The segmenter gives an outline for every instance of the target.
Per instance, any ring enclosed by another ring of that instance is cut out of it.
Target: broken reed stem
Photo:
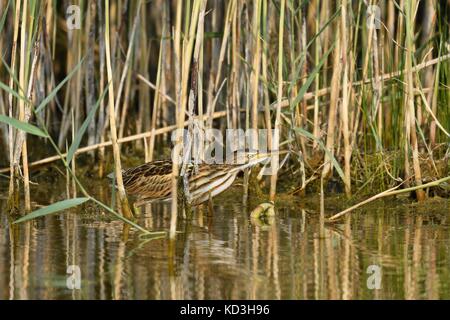
[[[145,84],[154,90],[155,90],[155,94],[161,95],[162,97],[174,105],[176,105],[176,101],[162,91],[160,87],[159,89],[158,86],[152,83],[143,76],[141,74],[137,74],[136,76],[138,80],[142,81]]]
[[[397,190],[404,182],[394,187],[384,191],[365,200],[330,217],[327,221],[334,221],[346,214],[354,210],[355,209],[360,207],[375,200],[386,197],[423,189],[424,188],[435,187],[444,182],[450,181],[450,176],[424,184],[399,190]]]
[[[105,0],[105,42],[106,64],[107,75],[109,84],[108,87],[108,102],[109,122],[111,138],[111,142],[113,149],[113,154],[115,166],[115,175],[118,191],[118,195],[122,213],[126,219],[130,219],[132,216],[125,190],[123,182],[121,161],[120,156],[120,149],[117,140],[117,132],[115,114],[114,92],[113,79],[113,74],[111,64],[110,38],[109,34],[110,30],[109,21],[109,0]]]

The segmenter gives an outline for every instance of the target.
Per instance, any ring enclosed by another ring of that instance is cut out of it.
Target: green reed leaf
[[[29,102],[27,98],[21,95],[15,91],[7,85],[0,81],[0,89],[2,89],[18,99],[22,100],[28,103]]]
[[[46,105],[54,98],[60,89],[64,86],[66,82],[70,80],[72,76],[76,73],[82,64],[84,60],[84,58],[82,58],[78,64],[75,67],[64,79],[64,80],[59,83],[56,87],[39,105],[35,110],[35,112],[39,112],[43,110]]]
[[[31,220],[40,217],[59,212],[79,205],[91,199],[89,198],[74,198],[65,200],[55,203],[43,208],[36,210],[25,216],[13,222],[15,224]]]
[[[108,86],[106,88],[99,99],[97,101],[94,107],[92,107],[87,117],[78,131],[71,145],[67,154],[67,164],[69,165],[71,162],[75,153],[79,146],[81,142],[82,138],[88,127],[91,121],[92,121],[101,102],[104,98],[105,97],[108,90]]]
[[[10,125],[16,128],[17,129],[21,130],[30,134],[46,138],[48,138],[47,134],[37,127],[28,123],[20,121],[14,118],[10,118],[10,117],[4,115],[0,115],[0,122],[2,122]]]
[[[336,43],[335,41],[333,44],[328,51],[327,51],[319,62],[319,63],[313,70],[309,75],[306,81],[301,88],[298,94],[292,102],[290,107],[291,111],[295,108],[294,107],[298,105],[314,80],[316,76],[320,71],[325,62],[330,54],[334,48],[334,47]]]

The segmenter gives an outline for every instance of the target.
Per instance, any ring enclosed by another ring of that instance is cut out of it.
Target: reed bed
[[[77,189],[91,199],[77,179],[77,157],[87,157],[94,165],[91,170],[102,179],[108,171],[115,171],[120,209],[126,221],[132,217],[121,180],[124,144],[133,152],[145,155],[142,162],[162,157],[165,149],[172,147],[171,132],[189,125],[195,118],[203,128],[238,129],[268,129],[268,148],[288,148],[292,156],[282,170],[265,181],[271,199],[276,199],[277,192],[290,192],[298,197],[317,188],[315,181],[337,180],[349,198],[362,193],[377,193],[400,184],[412,188],[420,202],[428,197],[426,190],[416,187],[448,176],[450,167],[450,44],[449,39],[450,1],[416,0],[380,1],[205,0],[170,1],[110,0],[38,1],[0,0],[0,147],[1,180],[9,173],[9,208],[19,208],[22,202],[27,212],[31,210],[30,180],[35,166],[62,159],[73,185],[67,197],[75,198]],[[182,168],[175,160],[173,180],[172,226],[177,225],[177,176]],[[279,135],[281,145],[272,140],[272,131]],[[180,157],[182,149],[174,151],[175,157]],[[282,179],[288,172],[290,179]]]

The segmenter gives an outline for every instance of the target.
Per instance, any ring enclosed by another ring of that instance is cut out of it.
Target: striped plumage
[[[185,194],[191,205],[197,205],[202,203],[224,191],[231,186],[239,172],[266,160],[270,157],[268,154],[254,154],[246,156],[246,162],[242,164],[208,164],[202,163],[197,166],[198,170],[194,172],[193,165],[188,165],[186,173],[189,188]],[[143,203],[155,201],[166,201],[171,199],[171,190],[172,160],[157,160],[132,168],[122,171],[124,186],[128,195],[132,195],[137,197],[139,203]]]

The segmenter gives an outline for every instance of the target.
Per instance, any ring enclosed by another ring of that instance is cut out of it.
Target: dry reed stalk
[[[94,107],[95,101],[95,72],[93,72],[95,69],[95,59],[94,55],[95,41],[96,13],[96,9],[97,7],[95,1],[92,1],[87,7],[88,12],[86,18],[86,28],[88,31],[86,35],[86,39],[87,47],[86,49],[87,53],[86,61],[88,72],[85,72],[85,78],[86,114],[89,114],[90,110]],[[91,121],[88,126],[87,133],[88,137],[87,142],[88,146],[94,144],[96,141],[95,131],[96,131],[95,125],[96,125],[95,121]]]
[[[73,198],[75,198],[77,193],[76,182],[75,178],[73,176],[69,175],[68,178],[69,182],[69,187],[71,186],[72,192],[71,194]],[[75,137],[75,120],[73,108],[71,113],[72,125],[72,141],[74,141]],[[76,157],[75,154],[70,164],[71,168],[72,173],[76,173]],[[66,141],[66,148],[67,150],[67,145],[68,143]],[[67,194],[70,195],[70,192]]]
[[[299,55],[302,55],[304,58],[302,67],[301,72],[301,86],[305,85],[308,75],[308,60],[307,39],[306,24],[305,9],[298,9],[299,15],[299,20],[301,24],[301,28],[299,38]],[[296,118],[297,126],[307,129],[308,125],[307,99],[302,99],[296,109]],[[301,135],[297,135],[297,138],[300,144],[302,152],[302,156],[305,161],[308,161],[308,157],[309,157],[306,146],[306,138]],[[292,99],[295,99],[298,93],[298,88],[299,82],[295,81],[291,94]],[[294,48],[291,52],[291,65],[295,66],[295,60],[294,56],[295,50]],[[291,37],[294,36],[294,31],[290,31]],[[292,28],[295,24],[294,20],[291,23]],[[294,68],[292,68],[292,79],[294,79],[293,72]],[[294,43],[290,47],[295,48]],[[291,17],[294,18],[294,11]],[[293,38],[292,42],[296,41]]]
[[[145,84],[154,90],[155,90],[155,94],[157,94],[169,102],[174,105],[176,105],[176,101],[168,95],[160,88],[159,88],[154,84],[152,83],[143,76],[141,74],[137,74],[136,76],[138,80],[142,81]]]
[[[10,150],[9,144],[8,133],[9,129],[7,125],[3,123],[0,127],[0,132],[1,130],[2,136],[0,141],[0,145],[4,146],[5,149],[6,147],[6,151],[4,154],[5,158],[7,158],[9,162],[9,148]],[[0,114],[6,115],[8,114],[7,107],[6,99],[4,99],[4,93],[0,91]],[[0,43],[0,53],[2,49],[1,44]]]
[[[113,74],[111,64],[111,57],[109,29],[110,22],[109,15],[109,0],[105,0],[105,43],[106,65],[107,75],[109,84],[108,85],[108,97],[109,123],[115,168],[115,178],[118,190],[118,197],[120,204],[122,213],[127,220],[133,216],[131,212],[123,183],[122,170],[120,155],[120,149],[117,140],[117,134],[115,114],[114,89],[113,82]]]
[[[10,179],[8,195],[8,209],[18,208],[18,182],[15,177],[14,150],[14,131],[12,126],[9,126],[9,141]],[[14,81],[16,66],[16,60],[17,42],[19,29],[21,2],[20,0],[17,0],[14,20],[14,26],[11,59],[11,73],[9,81],[9,87],[14,89]],[[13,104],[14,102],[12,93],[9,96],[9,103],[8,114],[10,118],[14,117]]]
[[[99,75],[99,96],[103,96],[105,85],[105,45],[104,22],[104,11],[102,5],[102,0],[97,0],[98,14],[98,29],[99,47],[98,45],[99,53],[99,67],[98,71]],[[106,123],[105,118],[105,104],[103,100],[99,104],[96,137],[96,143],[104,142],[105,138]],[[104,175],[105,153],[105,148],[99,148],[98,153],[99,167],[98,171],[98,175],[101,179]]]
[[[272,129],[270,109],[270,101],[268,83],[268,56],[269,50],[268,39],[269,39],[267,27],[267,22],[264,18],[262,29],[263,38],[262,61],[262,76],[264,80],[265,84],[263,87],[264,93],[264,119],[267,132],[267,143],[269,150],[272,150]],[[268,14],[268,4],[265,0],[262,3],[262,16],[267,18]]]
[[[156,128],[156,123],[158,116],[158,108],[160,104],[160,88],[161,84],[162,64],[163,52],[164,48],[163,43],[164,32],[165,28],[163,26],[163,30],[161,38],[158,62],[156,85],[154,96],[153,107],[152,111],[151,126],[150,131],[154,132]],[[154,156],[155,135],[153,133],[148,140],[149,149],[145,156],[147,162],[152,161]]]
[[[183,160],[184,156],[190,153],[190,150],[185,150],[183,146],[183,136],[180,134],[184,126],[185,120],[185,116],[188,104],[188,95],[192,104],[192,89],[188,91],[191,62],[194,51],[194,44],[198,26],[198,21],[200,17],[201,3],[204,0],[194,0],[192,7],[191,16],[189,20],[189,26],[186,21],[186,33],[183,42],[183,50],[181,68],[181,82],[180,111],[177,120],[177,129],[178,127],[176,144],[179,144],[179,149],[183,154],[182,158],[177,158],[180,154],[176,151],[174,151],[175,155],[175,162],[180,159],[184,166],[185,164]],[[177,170],[172,172],[172,174],[177,181],[179,174],[179,167],[175,166]],[[173,183],[172,188],[177,187]],[[174,202],[174,196],[172,196],[172,202]],[[171,233],[171,237],[173,237],[172,232]],[[197,40],[201,42],[201,39]]]
[[[321,45],[321,55],[328,51],[330,47],[330,39],[332,39],[336,36],[332,33],[333,29],[329,27],[319,37]],[[321,1],[322,6],[320,12],[320,23],[325,24],[328,19],[331,15],[330,14],[330,6],[332,5],[330,1]],[[328,83],[328,72],[329,62],[327,58],[323,67],[322,75],[323,83]],[[305,96],[304,99],[308,99]],[[320,26],[323,27],[323,25]]]
[[[174,87],[173,74],[174,76],[172,60],[173,62],[173,52],[171,44],[172,41],[171,36],[171,25],[170,8],[168,3],[164,1],[163,11],[164,9],[163,19],[162,23],[166,31],[165,40],[163,43],[164,47],[163,57],[163,61],[162,65],[163,69],[161,83],[161,89],[159,94],[161,95],[161,112],[160,117],[158,120],[158,127],[165,127],[169,125],[170,113],[175,108],[169,108],[168,103],[169,99],[166,93]],[[164,134],[163,136],[159,137],[159,141],[166,141],[168,138],[168,134]],[[172,103],[176,106],[176,102]]]
[[[348,4],[347,0],[343,0],[341,7],[341,26],[342,48],[342,66],[343,70],[342,81],[342,90],[341,113],[340,115],[342,123],[342,129],[344,144],[344,178],[345,190],[347,197],[351,197],[351,169],[350,165],[352,149],[351,150],[349,127],[349,104],[350,100],[349,93],[350,89],[349,85],[349,67],[350,57],[347,46],[347,42],[349,41],[347,27],[347,12]]]
[[[358,130],[360,123],[360,119],[362,110],[361,106],[362,106],[363,99],[365,96],[365,85],[367,78],[367,72],[368,64],[364,64],[362,72],[362,78],[360,92],[357,102],[356,114],[352,115],[352,120],[351,129],[352,135],[351,140],[352,148],[357,147],[357,138]],[[357,27],[355,31],[354,42],[354,52],[357,52],[358,37],[359,31]],[[362,10],[362,2],[360,2],[358,13],[361,14]],[[351,82],[353,89],[355,83]],[[370,22],[374,23],[373,22],[373,15],[372,17]],[[366,59],[368,56],[368,52],[366,52]],[[371,39],[368,40],[371,41]]]
[[[260,27],[261,13],[261,0],[254,1],[252,23],[252,53],[253,57],[252,62],[252,71],[250,79],[250,83],[252,96],[251,115],[251,124],[252,132],[251,141],[253,144],[252,148],[258,149],[258,136],[257,132],[258,124],[258,110],[259,84],[261,61]]]
[[[376,21],[374,20],[376,19],[375,12],[371,12],[370,18],[370,28],[369,37],[371,37],[371,41],[367,53],[366,57],[371,58],[372,74],[372,86],[373,92],[372,97],[371,122],[375,124],[377,118],[377,132],[376,130],[377,138],[376,136],[377,144],[377,150],[381,150],[382,146],[381,143],[383,134],[382,133],[382,105],[381,101],[382,95],[382,83],[380,79],[379,48],[377,31],[375,25],[382,22]],[[369,125],[373,126],[373,124]]]
[[[214,97],[218,94],[221,82],[221,75],[222,65],[224,64],[227,45],[230,33],[233,14],[236,9],[236,0],[231,0],[228,4],[222,41],[220,49],[219,57],[217,63],[217,71],[213,83],[210,79],[210,85],[213,85],[209,93],[208,98],[208,114],[211,115],[215,112],[215,104],[213,101]],[[212,122],[209,118],[206,124],[206,128],[212,128]]]
[[[332,88],[331,86],[330,100],[330,104],[328,116],[328,123],[326,143],[326,147],[331,154],[334,154],[335,143],[336,123],[336,116],[337,112],[338,102],[340,87],[340,82],[342,70],[341,57],[341,39],[340,30],[338,27],[337,33],[336,44],[334,50],[333,72],[331,80]],[[324,165],[322,171],[322,178],[328,178],[332,171],[331,160],[328,154],[325,153],[324,161]]]
[[[374,36],[372,35],[376,32],[375,29],[375,12],[372,12],[369,18],[371,27],[368,28],[367,43],[367,48],[365,52],[363,66],[363,71],[362,76],[363,82],[367,77],[367,73],[371,56],[372,51],[372,47],[374,46],[373,42]],[[370,5],[373,5],[374,0],[370,0]],[[367,0],[364,0],[365,4],[368,6]]]
[[[204,29],[207,0],[202,0],[200,6],[200,10],[197,29],[195,46],[193,56],[193,61],[191,79],[191,90],[194,96],[193,99],[198,98],[198,105],[197,103],[198,115],[196,118],[196,123],[198,135],[194,137],[191,134],[191,137],[194,141],[194,157],[195,163],[204,159],[204,135],[203,128],[204,130],[203,113],[203,67],[204,63],[203,58],[204,36]],[[194,111],[190,109],[189,114],[190,118],[194,116]],[[193,103],[190,107],[193,109],[194,107]],[[192,134],[192,129],[189,133]]]
[[[324,178],[325,177],[321,176],[320,181],[320,206],[319,225],[319,234],[320,238],[324,238],[325,236],[325,205],[324,182]]]
[[[59,149],[63,149],[66,142],[66,138],[72,123],[71,116],[71,109],[75,106],[78,87],[77,86],[78,80],[71,78],[68,82],[66,87],[64,99],[64,107],[62,113],[60,128],[59,127],[58,145]],[[66,61],[67,61],[65,66],[66,74],[69,74],[71,70],[75,67],[76,63],[73,62],[77,59],[74,53],[80,52],[77,48],[77,44],[75,40],[75,32],[71,29],[67,29],[67,46]]]
[[[312,149],[316,150],[318,146],[318,140],[320,137],[320,133],[319,110],[319,105],[320,99],[318,94],[320,86],[320,73],[318,72],[315,77],[314,82],[315,87],[314,88],[314,103],[313,126],[313,135],[316,139],[313,142]],[[314,59],[315,65],[318,65],[320,61],[320,51],[321,53],[320,46],[321,43],[320,38],[315,42]],[[318,34],[320,29],[320,14],[315,20],[315,33]],[[316,12],[320,12],[320,1],[316,0]]]
[[[396,23],[395,16],[395,2],[391,1],[388,1],[386,5],[387,5],[386,22],[387,31],[390,35],[394,35],[395,29],[395,21]],[[387,55],[391,53],[392,52],[388,49],[390,48],[389,37],[386,37],[386,45],[384,46],[386,50],[385,55]]]
[[[278,36],[278,79],[277,98],[278,102],[276,112],[275,123],[274,127],[275,131],[274,138],[272,142],[271,149],[275,151],[275,153],[272,157],[272,161],[271,165],[272,171],[270,189],[270,200],[273,201],[275,200],[277,180],[277,173],[279,162],[279,157],[278,153],[279,145],[279,138],[281,127],[280,123],[281,121],[281,103],[283,91],[283,46],[284,28],[285,10],[286,2],[285,0],[281,0],[280,7],[279,31]]]
[[[422,185],[422,177],[419,159],[419,154],[416,127],[416,119],[413,90],[414,86],[413,71],[412,73],[413,65],[412,56],[415,50],[413,42],[414,35],[413,30],[416,8],[416,1],[412,0],[411,3],[407,0],[404,8],[406,12],[406,30],[407,30],[405,46],[407,50],[405,53],[406,79],[406,99],[405,110],[406,139],[405,144],[406,146],[411,145],[412,149],[412,159],[416,185]],[[426,196],[425,192],[421,189],[416,190],[417,199],[421,201],[425,200]],[[405,167],[409,165],[408,156],[409,158],[409,152],[405,156]],[[410,151],[406,147],[404,151]]]
[[[70,113],[69,123],[69,127],[76,132],[78,131],[82,119],[81,118],[83,114],[83,109],[76,106],[80,106],[82,98],[81,98],[83,78],[83,73],[78,71],[75,75],[75,92],[71,92],[70,97],[71,103],[70,107],[71,113],[74,109],[74,122],[72,122],[72,114]],[[76,57],[74,59],[77,63],[82,60],[82,53],[83,45],[82,47],[83,37],[81,32],[74,33],[76,42],[75,43],[76,50],[73,52],[77,53],[73,55]],[[80,6],[83,7],[81,3],[80,2]]]
[[[19,131],[16,136],[15,142],[14,157],[13,156],[15,175],[17,174],[16,179],[18,179],[20,157],[22,153],[22,158],[24,186],[24,191],[26,211],[29,211],[30,203],[29,177],[28,174],[27,151],[27,145],[24,131]],[[28,17],[27,14],[27,1],[24,1],[22,12],[21,25],[20,48],[19,82],[18,92],[24,97],[27,86],[26,80],[27,48],[26,50],[27,42],[26,30]],[[32,113],[30,112],[26,112],[25,107],[26,109],[25,103],[21,98],[18,102],[19,108],[19,113],[18,117],[19,121],[28,122],[27,115]]]
[[[434,91],[432,96],[431,109],[432,107],[431,114],[435,115],[437,113],[438,91],[439,86],[438,86],[440,71],[440,65],[438,65],[435,72],[435,86]],[[435,147],[436,143],[436,128],[438,121],[434,118],[431,120],[429,133],[430,141],[430,148],[432,149]]]
[[[173,34],[174,42],[175,76],[176,100],[176,128],[179,128],[180,122],[179,118],[183,119],[183,123],[185,118],[184,111],[182,114],[181,88],[182,84],[181,79],[182,60],[181,53],[181,36],[182,2],[178,0],[176,11],[176,21],[174,35]],[[172,200],[171,205],[171,215],[169,235],[170,239],[175,239],[176,234],[176,230],[178,207],[177,199],[178,197],[178,182],[179,162],[181,149],[182,137],[178,133],[175,138],[175,145],[173,149],[171,189]]]
[[[131,79],[132,81],[132,70],[128,69],[126,78],[125,83],[125,89],[124,94],[123,105],[118,118],[119,124],[119,130],[118,137],[121,138],[123,137],[125,128],[125,122],[127,118],[131,96],[132,86]]]
[[[66,167],[65,170],[66,175],[65,178],[66,182],[65,180],[66,192],[66,196],[68,199],[71,198],[71,194],[70,189],[71,183],[70,185],[71,180],[73,180],[70,174],[70,171],[68,167]],[[66,145],[66,153],[69,149],[68,143],[67,142]],[[75,158],[71,161],[74,162]]]
[[[434,35],[434,31],[436,26],[436,13],[434,1],[430,0],[426,0],[424,5],[423,28],[421,36],[421,45],[426,46],[424,52],[430,52],[433,48],[432,43],[428,43]],[[425,71],[422,79],[423,87],[437,87],[435,81],[438,81],[438,77],[436,77],[437,71],[438,66],[434,70],[430,68]],[[436,114],[436,110],[437,94],[436,90],[428,92],[427,99],[427,103],[432,106],[433,114]],[[430,129],[429,133],[430,139],[430,145],[431,149],[434,146],[435,142],[436,122],[433,118],[430,123]],[[425,60],[427,61],[431,60],[432,56],[431,54],[425,54]]]
[[[144,83],[139,83],[139,94],[138,101],[139,105],[138,112],[138,117],[136,121],[136,132],[140,133],[147,130],[148,121],[150,118],[149,114],[150,110],[148,107],[150,99],[150,95],[149,92],[143,84]],[[143,75],[146,79],[150,78],[149,69],[149,63],[150,47],[151,43],[148,42],[147,28],[144,27],[139,30],[140,35],[139,44],[139,50],[137,51],[139,55],[138,66],[139,70],[142,70]],[[141,10],[141,21],[147,21],[147,10]]]
[[[397,15],[397,24],[396,43],[398,44],[404,43],[403,38],[405,34],[405,30],[404,29],[405,25],[404,21],[405,19],[404,17],[405,13],[403,12],[399,12],[401,13]],[[401,48],[400,45],[396,45],[395,47],[394,54],[394,65],[400,65],[401,61],[400,60],[400,52]],[[397,8],[398,8],[398,11],[403,10],[404,10],[405,6],[404,2],[406,1],[404,0],[399,0]]]
[[[29,171],[27,148],[26,136],[23,132],[19,132],[17,136],[17,145],[21,145],[21,140],[23,140],[22,160],[24,183],[25,211],[30,213],[31,207]],[[30,73],[30,79],[29,77],[27,96],[28,101],[32,101],[34,85],[37,73],[40,53],[40,35],[39,37],[40,28],[38,30],[38,35],[34,44],[33,53],[32,63]],[[28,122],[30,118],[32,113],[31,107],[28,102],[25,107],[25,113],[23,121]],[[40,27],[40,21],[38,21],[39,27]]]
[[[377,33],[375,30],[373,33],[374,40],[373,38],[374,45],[372,50],[373,60],[373,66],[376,81],[373,84],[374,88],[374,92],[373,96],[375,100],[373,108],[374,112],[374,117],[377,117],[377,131],[378,137],[381,143],[383,136],[383,104],[381,100],[383,96],[383,82],[379,81],[380,69],[381,68],[379,60],[379,54]],[[381,40],[380,44],[384,43]]]
[[[120,107],[120,101],[121,103],[123,89],[125,85],[126,79],[128,86],[131,76],[131,72],[128,72],[131,61],[132,54],[134,46],[134,41],[137,28],[140,24],[140,19],[139,21],[140,16],[141,6],[142,0],[139,0],[137,4],[136,15],[135,15],[132,29],[129,40],[129,43],[123,68],[116,97],[116,105]],[[118,126],[123,133],[123,126],[127,110],[126,106],[128,105],[125,101],[122,110],[121,117],[118,117],[119,112],[120,108],[117,108],[116,112],[116,116],[122,125]],[[127,101],[129,95],[125,94],[124,100]]]
[[[378,199],[390,196],[406,193],[413,191],[421,190],[424,188],[434,187],[446,182],[450,180],[450,176],[448,177],[442,178],[428,183],[417,186],[407,188],[399,190],[397,190],[404,182],[394,187],[384,191],[356,204],[355,205],[340,212],[328,218],[328,221],[334,221],[338,219],[344,215],[366,204]]]
[[[246,0],[242,8],[243,12],[243,23],[242,32],[243,36],[242,38],[244,42],[245,61],[250,61],[251,44],[252,36],[250,22],[249,11],[249,7]],[[251,68],[246,68],[245,81],[241,82],[245,85],[244,95],[245,113],[245,123],[244,127],[247,132],[250,128],[250,115],[251,93],[251,86],[249,82],[252,72]],[[248,192],[249,170],[244,170],[243,202],[244,206],[247,202],[248,198]]]
[[[233,128],[237,128],[240,127],[239,110],[240,105],[239,96],[239,80],[240,82],[239,76],[240,58],[238,57],[240,50],[240,28],[237,27],[240,26],[240,15],[237,13],[240,12],[240,4],[236,3],[236,8],[233,13],[232,23],[231,30],[231,43],[230,47],[231,53],[231,62],[230,81],[227,83],[230,87],[230,105],[233,113],[232,118]]]
[[[45,31],[45,35],[47,35],[47,41],[49,41],[49,45],[48,48],[52,47],[50,43],[51,40],[56,38],[54,36],[52,37],[49,35],[54,35],[53,30],[55,28],[55,24],[54,22],[55,18],[53,5],[53,1],[51,0],[46,0],[45,3],[46,10],[45,19],[45,27],[46,25]],[[48,55],[49,53],[49,58],[52,57],[54,58],[54,54],[51,53],[54,52],[49,50]],[[55,41],[53,41],[52,40],[54,45]],[[55,47],[53,44],[53,49]]]

